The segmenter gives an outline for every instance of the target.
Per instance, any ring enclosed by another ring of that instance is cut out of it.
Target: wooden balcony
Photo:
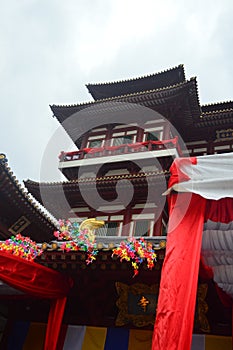
[[[59,157],[60,160],[59,165],[59,170],[66,176],[68,180],[72,180],[76,179],[80,176],[79,169],[83,169],[85,173],[90,173],[95,172],[95,168],[104,165],[102,169],[102,173],[106,173],[111,169],[129,168],[132,169],[132,164],[137,164],[138,161],[145,166],[155,165],[154,158],[164,159],[165,163],[163,167],[164,169],[168,169],[173,159],[181,155],[177,137],[173,139],[160,141],[150,141],[119,145],[120,146],[107,146],[99,148],[86,148],[73,152],[62,152]]]

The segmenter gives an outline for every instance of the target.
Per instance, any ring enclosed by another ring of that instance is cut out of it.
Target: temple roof
[[[148,173],[128,174],[116,175],[93,178],[81,178],[77,180],[67,181],[62,182],[42,183],[35,182],[31,180],[24,181],[25,186],[32,195],[40,202],[46,202],[46,208],[57,218],[65,218],[69,217],[71,208],[82,206],[87,206],[87,205],[83,196],[83,190],[90,191],[93,195],[93,190],[97,190],[105,200],[113,200],[116,195],[115,189],[117,184],[118,192],[121,188],[126,192],[129,180],[134,187],[135,193],[137,193],[137,190],[141,192],[142,187],[146,188],[149,183],[151,186],[155,186],[155,192],[160,188],[159,183],[164,184],[164,179],[168,179],[169,175],[169,171],[164,171],[152,172]],[[42,196],[46,197],[46,200],[42,200]],[[145,189],[144,193],[147,197],[147,192]],[[159,193],[158,195],[158,201],[159,199]]]
[[[201,106],[201,107],[203,114],[205,114],[218,111],[227,110],[232,110],[233,108],[233,101],[228,101],[226,102],[221,102],[204,105]]]
[[[173,124],[184,139],[187,132],[187,127],[193,127],[194,123],[200,121],[201,112],[198,95],[196,78],[191,79],[171,86],[129,94],[81,104],[62,106],[54,105],[50,106],[54,114],[54,115],[63,126],[71,138],[73,139],[77,146],[80,146],[80,142],[76,138],[80,128],[80,119],[79,124],[78,128],[72,122],[72,126],[69,129],[68,122],[70,117],[74,114],[74,119],[80,118],[85,124],[85,118],[93,116],[101,123],[103,110],[111,112],[112,108],[116,108],[117,102],[136,105],[136,104],[147,107],[162,114],[166,118]],[[119,110],[125,107],[120,104],[119,103]],[[85,117],[82,113],[86,113]]]
[[[158,89],[168,86],[172,86],[180,83],[185,81],[185,74],[183,64],[168,70],[157,73],[137,78],[120,81],[110,82],[106,83],[92,84],[88,84],[86,85],[93,98],[96,100],[114,97],[123,95],[128,94],[133,94],[139,92]]]
[[[188,81],[186,81],[173,85],[151,90],[147,90],[139,92],[116,96],[103,99],[96,101],[87,102],[78,104],[68,105],[50,105],[50,107],[55,116],[58,120],[61,123],[71,116],[75,113],[79,112],[86,109],[90,109],[90,113],[93,109],[93,111],[98,112],[98,107],[99,105],[102,111],[102,104],[108,106],[109,103],[109,110],[111,107],[113,102],[123,102],[136,104],[140,104],[153,109],[153,107],[159,109],[159,106],[164,106],[179,97],[183,94],[187,93],[193,96],[195,106],[198,110],[198,117],[201,114],[198,96],[196,79],[193,78]]]
[[[38,242],[50,241],[53,236],[53,231],[56,229],[55,222],[40,206],[26,191],[20,184],[9,167],[6,160],[5,155],[1,154],[0,157],[0,227],[0,239],[5,239],[20,232],[23,236],[27,236]]]
[[[233,119],[233,101],[229,101],[227,102],[223,102],[212,104],[205,105],[201,106],[202,112],[202,114],[201,119],[197,125],[199,127],[206,127],[210,126],[215,127],[232,127]]]
[[[88,84],[87,87],[97,101],[71,105],[54,105],[50,106],[54,115],[62,125],[78,147],[80,148],[82,136],[80,136],[80,122],[82,119],[83,125],[90,119],[95,120],[99,127],[103,126],[102,119],[103,111],[111,111],[112,107],[116,108],[118,102],[128,104],[145,106],[161,114],[171,122],[185,142],[214,139],[215,131],[219,128],[231,128],[233,121],[233,101],[210,104],[201,106],[199,100],[197,82],[195,77],[185,81],[184,67],[181,65],[169,70],[140,78],[101,84]],[[74,116],[72,126],[69,126],[69,117]],[[78,126],[74,125],[79,118]],[[84,129],[87,133],[88,128]]]

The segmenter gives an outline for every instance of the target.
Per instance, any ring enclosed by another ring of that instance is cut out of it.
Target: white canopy
[[[188,192],[195,193],[207,199],[216,200],[224,198],[233,198],[233,153],[227,153],[223,154],[211,155],[192,158],[178,158],[173,162],[172,169],[177,177],[178,183],[173,184],[168,191],[169,193],[172,189],[178,192]],[[207,266],[213,268],[214,280],[218,286],[233,298],[233,220],[226,223],[208,220],[204,225],[202,243],[202,249],[201,253]],[[189,180],[182,182],[182,180],[189,178]]]
[[[172,166],[178,168],[178,180],[179,182],[170,187],[166,194],[172,190],[172,189],[178,192],[190,192],[198,194],[207,199],[212,199],[217,200],[223,198],[229,197],[233,198],[233,153],[222,154],[203,156],[192,158],[188,162],[188,158],[176,158]],[[191,180],[180,182],[183,174]]]

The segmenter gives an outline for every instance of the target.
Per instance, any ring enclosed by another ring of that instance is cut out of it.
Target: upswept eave
[[[56,227],[56,220],[52,218],[49,213],[46,213],[46,209],[41,207],[36,201],[23,187],[16,178],[8,164],[5,158],[1,158],[0,165],[0,195],[7,199],[4,205],[5,210],[7,210],[7,204],[12,208],[8,209],[11,210],[14,208],[14,214],[19,216],[17,217],[26,216],[32,218],[31,223],[29,226],[29,231],[32,224],[33,226],[33,233],[35,230],[35,225],[38,226],[38,234],[32,234],[31,238],[38,241],[41,235],[41,240],[49,239],[53,234],[53,232]],[[13,235],[9,231],[9,236]]]
[[[196,103],[198,109],[200,109],[196,78],[191,78],[190,80],[186,81],[173,85],[151,90],[146,90],[146,91],[128,94],[98,100],[98,101],[85,102],[80,104],[66,105],[50,105],[53,114],[58,120],[61,123],[67,118],[73,114],[78,112],[84,109],[94,107],[98,110],[98,105],[106,103],[117,102],[132,103],[139,104],[147,106],[148,102],[156,102],[157,106],[159,104],[161,105],[165,103],[166,98],[171,99],[171,96],[178,94],[179,95],[187,89],[189,89],[189,95],[195,95]]]
[[[204,115],[208,115],[208,114],[222,111],[231,110],[233,109],[233,101],[221,101],[221,102],[206,104],[201,106],[201,107],[203,114]]]
[[[102,83],[86,84],[86,86],[92,96],[96,100],[97,100],[109,97],[118,96],[120,91],[120,94],[125,94],[139,92],[145,90],[145,86],[150,87],[150,89],[159,88],[166,86],[173,85],[180,82],[185,81],[185,74],[183,65],[178,65],[178,66],[153,74],[151,74],[135,78],[128,79]]]
[[[58,198],[62,191],[67,195],[73,196],[74,192],[79,197],[79,186],[81,182],[83,186],[87,186],[87,189],[91,190],[97,187],[103,191],[108,191],[115,188],[117,182],[121,180],[126,180],[131,181],[132,184],[136,186],[143,186],[150,182],[151,183],[155,182],[159,183],[165,179],[168,180],[170,172],[166,170],[164,171],[150,172],[146,173],[128,174],[117,175],[98,177],[82,178],[75,180],[60,182],[55,182],[41,183],[30,180],[24,181],[25,186],[32,195],[41,203],[43,203],[41,193],[45,193],[49,197],[49,201],[56,207],[56,195]],[[120,185],[124,186],[123,181]]]

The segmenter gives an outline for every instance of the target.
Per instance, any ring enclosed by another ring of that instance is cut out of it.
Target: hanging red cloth
[[[166,254],[162,270],[162,275],[160,285],[160,290],[152,343],[152,350],[188,350],[191,346],[195,307],[199,265],[202,237],[206,200],[198,195],[186,193],[171,196],[171,209],[166,250]]]
[[[228,223],[232,221],[233,221],[233,198],[222,198],[218,200],[207,200],[206,208],[205,221],[210,220],[215,222]]]
[[[41,298],[59,298],[63,297],[67,295],[70,289],[71,285],[71,281],[66,277],[60,273],[51,269],[41,265],[32,261],[28,261],[11,254],[0,251],[0,279],[10,285],[28,294]]]
[[[58,340],[61,328],[63,316],[65,308],[66,302],[67,297],[64,297],[59,299],[55,299],[51,301],[51,306],[48,321],[46,332],[45,344],[44,345],[44,350],[51,350],[49,349],[56,350],[57,348]]]
[[[56,346],[61,326],[64,311],[66,302],[66,297],[72,285],[72,281],[58,272],[43,266],[34,262],[28,261],[13,255],[0,251],[0,280],[30,295],[42,298],[51,299],[51,306],[48,321],[44,350],[56,350]]]
[[[233,153],[223,154],[190,158],[176,158],[170,169],[172,175],[170,179],[167,194],[173,191],[184,192],[171,196],[171,203],[168,232],[166,254],[163,266],[157,312],[152,345],[152,350],[190,350],[191,344],[195,304],[203,225],[204,219],[222,223],[228,223],[233,220]],[[212,276],[215,280],[220,277],[212,267],[201,263],[202,273],[206,279]],[[191,201],[188,199],[191,194]],[[224,295],[224,303],[226,299]]]

